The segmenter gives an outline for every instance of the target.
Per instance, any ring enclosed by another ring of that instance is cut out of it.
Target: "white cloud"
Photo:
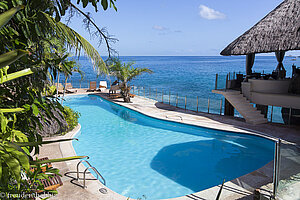
[[[204,5],[200,5],[199,8],[200,12],[199,10],[199,15],[203,18],[210,20],[219,19],[223,19],[227,16],[226,15],[220,12],[208,7]]]
[[[164,31],[169,29],[167,28],[162,26],[156,25],[155,24],[152,28],[152,29],[160,31]]]

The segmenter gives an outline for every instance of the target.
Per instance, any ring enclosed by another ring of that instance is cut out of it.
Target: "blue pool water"
[[[66,98],[65,104],[82,114],[79,121],[82,127],[80,135],[75,136],[80,140],[73,143],[77,155],[90,155],[90,161],[102,174],[105,178],[109,188],[123,195],[134,198],[151,199],[161,199],[181,196],[199,191],[222,183],[223,179],[228,181],[258,169],[273,159],[273,142],[263,138],[250,135],[220,131],[155,119],[106,101],[95,95],[81,95]]]

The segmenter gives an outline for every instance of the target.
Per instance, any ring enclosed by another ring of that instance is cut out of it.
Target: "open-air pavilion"
[[[247,123],[258,124],[269,122],[266,118],[268,110],[268,106],[273,106],[282,107],[283,120],[287,123],[300,123],[299,119],[300,99],[300,68],[293,67],[292,77],[286,77],[286,71],[283,62],[285,52],[291,50],[300,50],[300,0],[285,0],[277,7],[251,28],[227,46],[220,54],[225,56],[236,55],[246,55],[246,74],[242,76],[240,73],[235,80],[227,80],[225,90],[213,90],[214,93],[218,93],[224,95],[225,99],[225,115],[233,115],[234,107],[245,119]],[[255,58],[255,54],[262,53],[269,53],[274,51],[278,62],[278,67],[274,66],[274,71],[268,74],[252,73],[252,69]],[[251,103],[257,104],[255,109]]]

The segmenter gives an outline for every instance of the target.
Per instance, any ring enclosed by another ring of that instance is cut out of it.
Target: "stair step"
[[[249,123],[254,124],[254,125],[267,123],[269,121],[265,118],[261,119],[249,119],[247,120],[246,118],[246,122]]]
[[[243,117],[247,119],[248,118],[258,119],[262,119],[265,117],[262,115],[257,113],[253,113],[247,112],[249,113],[243,113],[245,117]]]

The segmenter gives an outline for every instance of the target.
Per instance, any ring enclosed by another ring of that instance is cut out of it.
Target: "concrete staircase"
[[[250,101],[245,98],[239,91],[234,91],[236,92],[227,92],[224,94],[223,95],[243,117],[246,121],[248,123],[256,125],[256,124],[260,124],[267,123],[268,121],[260,111],[255,108],[254,108],[252,104],[250,104]]]

